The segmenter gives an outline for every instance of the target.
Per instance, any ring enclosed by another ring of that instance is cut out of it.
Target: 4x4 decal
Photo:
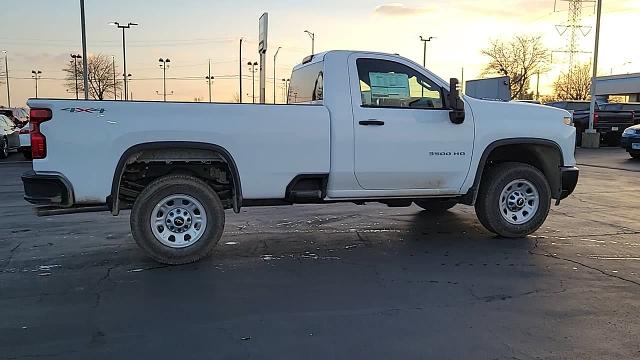
[[[75,107],[77,108],[64,108],[60,110],[65,111],[67,111],[71,113],[98,113],[103,114],[106,110],[103,108],[79,108]]]

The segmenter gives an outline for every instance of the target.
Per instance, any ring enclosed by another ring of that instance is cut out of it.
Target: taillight
[[[52,111],[49,109],[37,109],[33,108],[35,109],[30,109],[30,120],[31,124],[30,135],[31,141],[32,155],[33,159],[42,159],[46,157],[47,153],[46,142],[46,138],[40,131],[40,124],[52,119]]]
[[[598,124],[599,116],[599,114],[598,113],[594,113],[594,127]]]

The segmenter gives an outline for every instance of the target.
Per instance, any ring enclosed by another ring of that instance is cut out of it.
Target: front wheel
[[[485,174],[480,187],[475,207],[477,216],[485,228],[501,236],[509,238],[518,238],[526,236],[538,230],[547,218],[551,203],[551,193],[549,184],[544,175],[536,168],[530,165],[521,163],[502,163],[488,170]]]
[[[161,263],[174,265],[194,262],[210,255],[217,244],[223,233],[225,218],[224,208],[218,196],[208,184],[195,177],[183,175],[170,175],[158,179],[149,184],[138,197],[133,206],[130,219],[132,233],[135,241],[150,257]]]

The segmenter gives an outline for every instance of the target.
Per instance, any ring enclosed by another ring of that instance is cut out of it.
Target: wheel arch
[[[529,164],[537,168],[543,173],[550,185],[553,199],[560,199],[562,191],[562,182],[560,168],[564,163],[564,157],[560,145],[552,140],[536,138],[510,138],[495,141],[485,148],[479,162],[477,167],[473,184],[463,199],[463,203],[470,205],[476,204],[477,193],[484,175],[485,169],[495,163],[500,163],[510,161],[525,163]]]
[[[136,155],[145,151],[154,150],[179,149],[204,150],[212,151],[218,153],[228,165],[233,177],[234,194],[233,195],[233,208],[236,213],[239,213],[242,202],[242,191],[241,182],[237,165],[233,157],[228,150],[221,146],[214,144],[200,142],[180,141],[159,141],[137,144],[130,147],[121,155],[114,172],[112,183],[111,192],[107,200],[107,204],[113,215],[118,215],[119,211],[119,197],[120,185],[126,166]]]

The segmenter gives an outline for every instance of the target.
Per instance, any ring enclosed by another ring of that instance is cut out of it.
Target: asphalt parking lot
[[[226,233],[213,257],[196,264],[169,268],[149,260],[138,250],[129,233],[128,214],[116,218],[104,213],[37,218],[23,199],[19,175],[31,166],[14,156],[0,166],[0,355],[7,359],[128,359],[132,358],[237,359],[640,359],[640,228],[638,204],[640,165],[618,148],[577,152],[582,174],[575,194],[552,211],[545,225],[534,236],[516,241],[494,237],[479,225],[471,208],[460,205],[442,216],[433,216],[416,208],[391,208],[381,205],[334,205],[244,209],[238,216],[228,211]]]

